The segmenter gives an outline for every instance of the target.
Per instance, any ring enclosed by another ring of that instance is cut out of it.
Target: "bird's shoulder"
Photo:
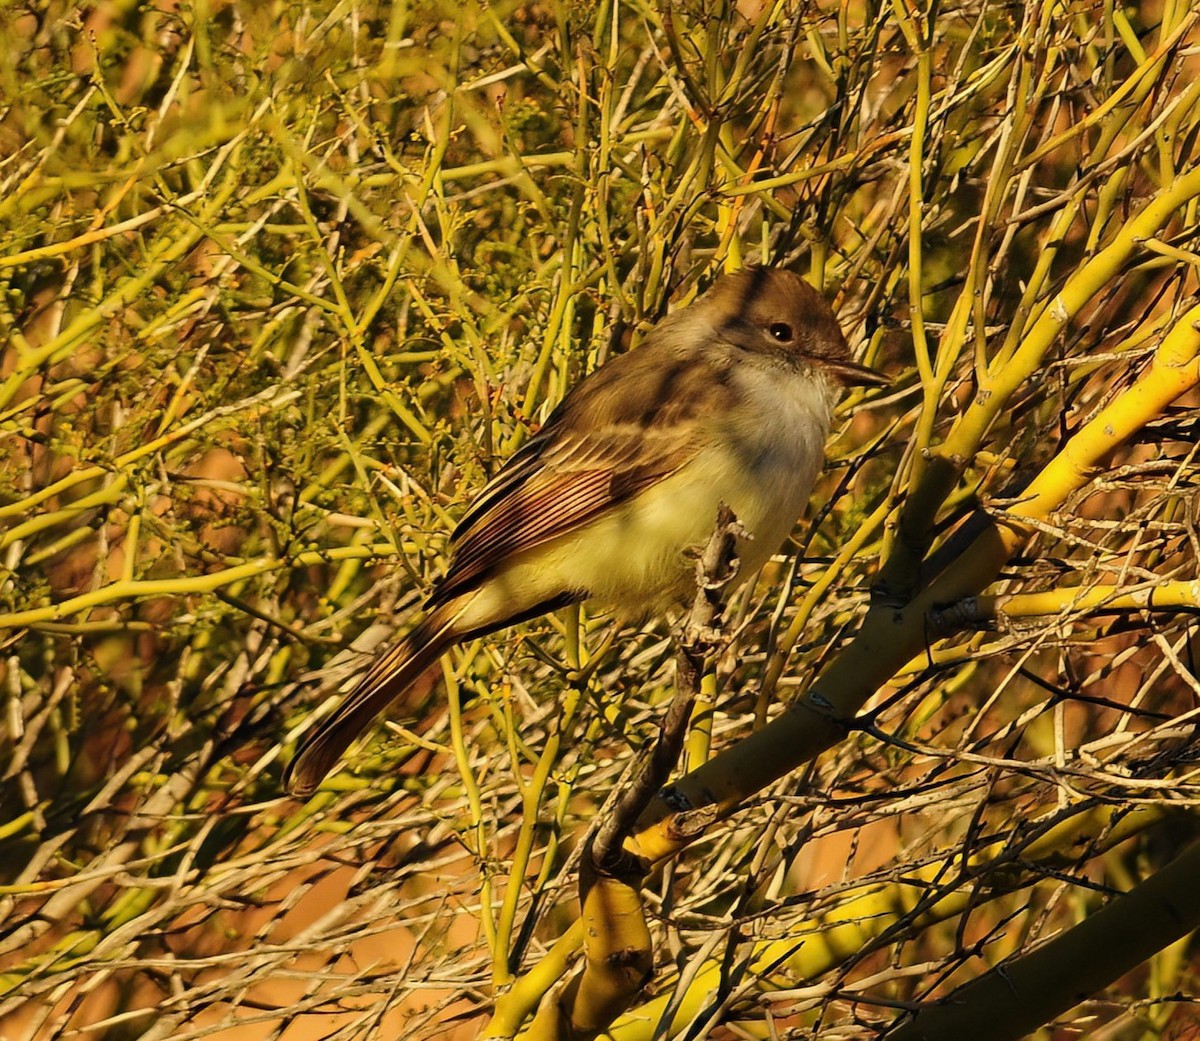
[[[523,550],[581,526],[597,515],[614,508],[644,488],[681,468],[696,455],[713,432],[705,417],[726,410],[735,391],[731,375],[735,359],[725,350],[691,346],[676,336],[652,335],[644,344],[607,362],[578,384],[552,413],[540,431],[509,459],[472,502],[452,535],[455,559],[438,595],[466,588],[484,578],[487,558]]]
[[[623,430],[632,437],[663,431],[729,405],[737,392],[734,378],[737,356],[726,344],[711,341],[701,344],[683,342],[679,336],[652,336],[646,343],[607,362],[579,383],[552,413],[538,436],[546,441],[545,448],[557,438],[577,439],[593,436],[608,437],[616,430]]]

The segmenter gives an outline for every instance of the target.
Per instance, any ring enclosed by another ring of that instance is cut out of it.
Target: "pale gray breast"
[[[805,484],[804,496],[823,463],[824,450],[837,390],[820,372],[743,363],[737,370],[734,379],[741,402],[728,418],[732,446],[748,468],[766,476],[773,472],[779,480]]]

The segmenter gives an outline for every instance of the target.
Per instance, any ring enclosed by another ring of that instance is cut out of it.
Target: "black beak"
[[[830,360],[825,358],[822,365],[847,386],[891,386],[893,382],[891,378],[871,368],[852,361]]]

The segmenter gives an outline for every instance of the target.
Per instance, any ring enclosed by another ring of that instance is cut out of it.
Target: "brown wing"
[[[582,527],[683,466],[703,444],[712,425],[699,422],[698,417],[727,407],[730,391],[723,357],[683,357],[668,344],[649,344],[613,360],[579,384],[536,435],[500,471],[473,502],[452,536],[454,553],[448,573],[430,597],[434,606],[477,587],[513,556]]]
[[[473,511],[468,523],[456,530],[454,552],[449,571],[432,595],[431,604],[441,604],[479,585],[511,557],[580,528],[682,466],[694,453],[683,438],[652,454],[641,452],[646,440],[643,431],[619,432],[610,428],[566,445],[556,442],[514,475],[503,471],[495,478],[503,487],[485,489],[485,508]]]

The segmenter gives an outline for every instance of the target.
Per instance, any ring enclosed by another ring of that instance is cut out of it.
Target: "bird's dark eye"
[[[772,337],[780,342],[790,342],[793,338],[793,332],[792,328],[789,324],[781,322],[776,322],[769,325],[769,332]]]

